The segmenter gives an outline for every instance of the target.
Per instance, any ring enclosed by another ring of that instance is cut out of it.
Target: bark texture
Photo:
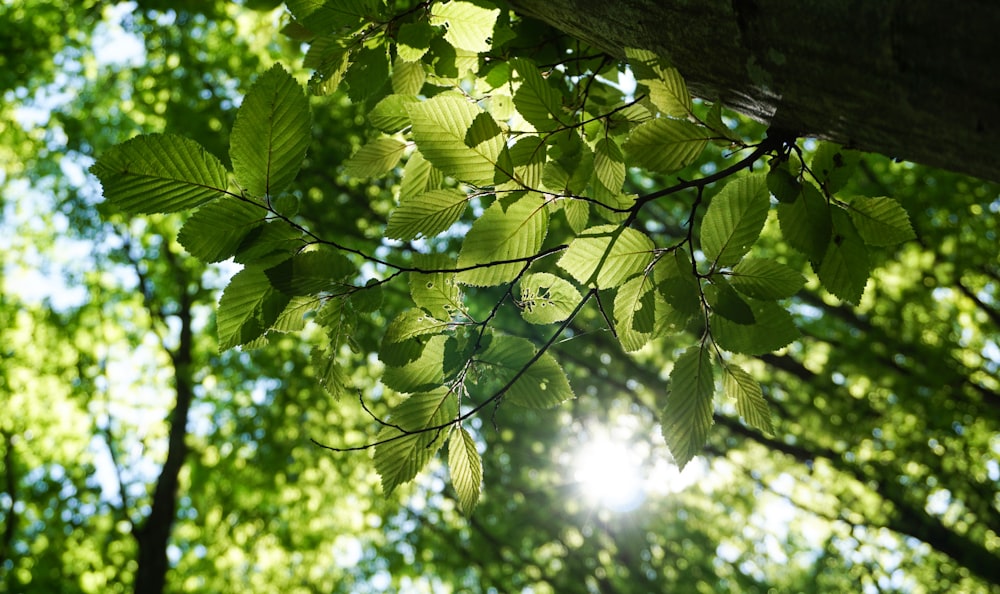
[[[944,3],[925,0],[665,0],[510,0],[517,13],[538,18],[615,56],[622,57],[626,46],[649,49],[670,60],[684,76],[692,93],[793,133],[835,141],[846,146],[1000,181],[1000,157],[995,153],[1000,140],[1000,68],[994,41],[1000,23],[1000,3],[987,0]]]

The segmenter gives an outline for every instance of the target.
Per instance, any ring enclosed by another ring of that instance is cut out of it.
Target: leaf
[[[285,221],[278,219],[272,219],[263,224],[250,229],[237,249],[234,259],[237,263],[265,265],[280,262],[298,251],[302,246],[302,232],[294,228]]]
[[[452,484],[455,489],[461,511],[466,514],[470,514],[480,499],[483,472],[482,461],[472,437],[463,427],[459,426],[451,432],[448,448],[448,463]]]
[[[649,90],[649,98],[651,103],[664,114],[675,117],[685,117],[691,112],[692,106],[691,98],[684,81],[679,72],[656,54],[648,50],[632,48],[625,48],[626,57],[635,74],[637,81],[647,86]]]
[[[424,157],[445,174],[474,185],[489,184],[494,180],[494,169],[504,145],[503,135],[495,135],[474,146],[468,146],[465,141],[470,129],[481,115],[490,116],[460,95],[453,93],[444,93],[422,102],[406,105],[411,118],[413,138]]]
[[[159,134],[140,136],[112,147],[95,162],[90,171],[100,179],[105,197],[112,205],[128,213],[145,214],[173,212],[194,208],[225,194],[228,183],[226,169],[219,160],[194,141],[180,136]]]
[[[344,80],[347,84],[348,97],[355,103],[363,102],[386,86],[390,80],[389,71],[389,58],[386,46],[381,44],[373,47],[363,47],[352,54],[352,61],[344,75]]]
[[[770,192],[779,202],[788,203],[792,203],[796,201],[802,191],[802,185],[793,175],[782,166],[772,165],[770,170],[767,175],[767,185]]]
[[[868,252],[861,237],[846,214],[839,208],[833,211],[833,233],[825,254],[816,272],[822,284],[830,293],[847,302],[858,304],[861,298],[870,273],[870,266]]]
[[[627,279],[644,271],[647,265],[651,262],[654,245],[649,237],[632,228],[625,228],[615,225],[601,225],[587,229],[573,240],[557,264],[582,284],[594,283],[598,288],[605,289],[618,287]]]
[[[312,350],[311,360],[314,373],[318,382],[329,394],[338,399],[347,392],[348,382],[341,367],[337,364],[336,357],[324,349],[318,348]]]
[[[573,393],[565,374],[554,358],[547,352],[531,363],[537,352],[531,342],[523,338],[499,335],[494,337],[488,348],[476,358],[477,368],[485,366],[491,373],[491,381],[480,382],[480,387],[489,391],[490,395],[503,392],[503,399],[517,405],[537,409],[551,408],[573,397]]]
[[[307,68],[313,68],[314,72],[309,81],[309,91],[314,95],[322,96],[333,92],[340,84],[350,64],[350,51],[345,47],[343,38],[339,35],[325,35],[313,39],[303,61],[303,66]]]
[[[390,94],[382,99],[368,114],[368,119],[373,126],[386,133],[395,133],[410,125],[410,121],[406,106],[420,101],[415,97],[410,95]]]
[[[701,224],[701,246],[706,258],[712,263],[712,268],[730,266],[739,262],[758,238],[766,220],[769,207],[769,199],[764,178],[760,175],[747,175],[729,182],[711,201]]]
[[[519,304],[524,321],[535,324],[549,324],[564,321],[580,303],[582,297],[577,288],[567,281],[550,273],[536,273],[525,275],[520,282],[520,293]]]
[[[275,196],[283,191],[295,178],[304,159],[311,135],[310,131],[311,121],[308,102],[302,88],[280,64],[275,64],[250,87],[237,113],[230,138],[230,156],[236,181],[245,190],[253,196]]]
[[[746,303],[750,306],[754,319],[753,324],[743,324],[732,321],[714,313],[708,318],[713,339],[719,347],[732,352],[751,355],[761,355],[783,348],[799,337],[799,333],[790,314],[783,308],[773,301],[763,301],[747,298]]]
[[[790,297],[799,291],[805,282],[804,276],[787,266],[770,259],[756,258],[745,258],[733,268],[728,280],[736,290],[744,294],[757,299],[780,299]]]
[[[461,218],[468,204],[468,197],[464,192],[454,189],[439,189],[429,191],[418,196],[401,202],[391,213],[385,232],[387,238],[410,240],[420,237],[433,237],[445,231]]]
[[[267,268],[265,272],[273,287],[290,296],[311,295],[326,291],[331,291],[344,284],[344,279],[358,273],[357,269],[344,255],[328,250],[316,250],[299,253],[274,266]]]
[[[546,159],[546,146],[544,141],[536,136],[527,136],[518,140],[509,150],[510,159],[514,169],[515,178],[527,189],[539,188],[542,183],[542,174]]]
[[[886,197],[869,198],[865,197],[859,197],[852,200],[849,205],[848,212],[859,234],[865,243],[872,246],[891,246],[916,238],[907,213],[896,200]]]
[[[595,144],[595,156],[594,165],[596,177],[603,186],[612,193],[617,193],[621,192],[626,176],[626,168],[623,153],[615,141],[609,138],[602,138]]]
[[[396,37],[396,52],[399,59],[409,62],[414,62],[420,60],[430,47],[430,42],[433,35],[433,29],[427,21],[422,20],[415,22],[402,24],[399,28]]]
[[[391,171],[399,161],[407,145],[393,138],[380,137],[364,145],[344,163],[346,174],[353,177],[380,177]]]
[[[442,387],[432,391],[414,394],[402,402],[392,410],[389,421],[393,426],[384,426],[375,439],[380,443],[375,447],[374,462],[377,471],[382,479],[383,490],[388,495],[399,485],[409,481],[425,466],[444,442],[447,431],[431,428],[447,424],[454,420],[458,412],[457,397],[446,388]]]
[[[415,338],[432,334],[437,334],[447,329],[448,322],[437,319],[421,309],[410,309],[397,316],[389,325],[383,339],[384,343],[398,343]]]
[[[559,117],[562,113],[562,99],[560,93],[539,72],[537,66],[527,59],[523,58],[517,58],[510,61],[520,78],[520,84],[514,94],[513,99],[515,107],[524,119],[539,131],[547,131],[552,130],[561,124]]]
[[[441,319],[449,319],[461,311],[463,307],[461,290],[456,280],[455,274],[446,272],[427,274],[411,272],[409,280],[411,296],[415,304]],[[454,260],[441,255],[423,257],[415,259],[415,266],[425,269],[447,269],[454,266]]]
[[[615,321],[615,331],[625,351],[632,352],[639,350],[647,344],[652,336],[655,323],[655,287],[651,277],[646,274],[641,274],[626,281],[619,289],[615,297],[613,313]]]
[[[491,48],[490,39],[500,10],[483,8],[472,3],[459,0],[453,0],[447,3],[433,3],[431,10],[431,25],[446,25],[445,39],[454,47],[477,53],[488,52]]]
[[[767,435],[774,435],[771,414],[767,402],[764,398],[760,385],[751,375],[738,366],[731,364],[726,364],[723,368],[723,389],[726,395],[736,400],[738,413],[748,425],[762,431]]]
[[[740,297],[724,278],[713,274],[711,283],[706,287],[704,292],[707,301],[714,313],[730,321],[744,325],[753,324],[756,318],[749,304]]]
[[[261,206],[229,196],[225,196],[200,207],[185,223],[178,233],[178,241],[191,255],[206,263],[213,263],[225,260],[234,255],[247,235],[254,229],[263,223],[265,211]]]
[[[708,432],[713,422],[713,406],[714,380],[709,348],[706,343],[689,348],[677,358],[670,376],[670,386],[665,407],[661,415],[662,432],[668,447],[677,465],[683,469],[690,460],[702,450],[707,440]]]
[[[847,150],[834,143],[826,142],[821,142],[814,154],[811,163],[810,169],[819,179],[821,187],[825,188],[826,192],[832,195],[837,192],[848,182],[856,167],[860,155],[855,151]]]
[[[218,307],[217,322],[220,351],[250,342],[262,335],[277,319],[289,302],[291,297],[277,290],[272,286],[263,269],[256,267],[247,267],[234,276],[224,291]]]
[[[505,210],[500,200],[495,201],[472,226],[465,238],[458,259],[458,268],[472,268],[458,273],[458,280],[465,284],[476,286],[494,286],[513,281],[526,265],[526,259],[538,253],[543,243],[548,227],[548,214],[543,202],[532,194],[520,199]],[[495,264],[509,260],[520,260],[514,262]]]
[[[429,191],[439,189],[443,180],[443,174],[426,160],[419,151],[414,151],[408,159],[403,172],[400,184],[399,199],[401,203]]]
[[[397,94],[414,96],[420,93],[426,80],[426,72],[423,64],[419,61],[413,62],[409,62],[397,59],[394,64],[391,79],[392,91]]]
[[[624,147],[632,164],[660,173],[669,173],[682,169],[693,162],[701,153],[707,144],[711,131],[689,122],[669,119],[655,119],[636,126],[625,142]]]
[[[411,393],[429,390],[441,385],[444,380],[443,368],[447,337],[443,335],[435,335],[421,342],[416,340],[405,346],[414,347],[414,358],[400,365],[390,365],[387,360],[392,358],[384,355],[384,351],[379,354],[387,364],[381,379],[382,383],[386,386],[401,393]]]
[[[824,255],[831,236],[832,225],[829,205],[816,187],[810,183],[805,183],[797,200],[791,203],[780,203],[777,208],[779,222],[782,234],[791,246],[804,254],[814,263],[820,262]]]
[[[377,15],[377,7],[379,3],[377,0],[289,0],[285,3],[295,19],[316,33],[323,33],[358,24],[363,20]]]

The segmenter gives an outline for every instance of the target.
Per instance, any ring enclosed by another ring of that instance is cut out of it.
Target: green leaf
[[[531,364],[531,360],[536,354],[536,350],[530,341],[522,338],[499,335],[494,337],[488,348],[476,358],[477,366],[486,368],[483,373],[490,373],[490,381],[480,381],[480,388],[488,390],[490,395],[498,393],[506,388],[503,399],[517,405],[537,409],[551,408],[573,397],[572,390],[565,374],[554,358],[546,352]]]
[[[702,450],[707,440],[708,432],[713,422],[713,409],[714,379],[709,347],[705,343],[687,349],[676,361],[670,376],[670,386],[665,407],[661,415],[662,432],[668,447],[678,466],[682,468]]]
[[[486,139],[480,144],[471,147],[466,144],[467,135],[482,113],[488,118],[488,114],[462,96],[454,93],[444,93],[427,100],[406,106],[411,117],[413,138],[424,157],[445,174],[474,185],[489,184],[493,182],[495,165],[504,146],[503,136],[498,134]]]
[[[833,234],[821,263],[816,271],[821,283],[830,293],[847,302],[858,304],[861,298],[870,273],[870,266],[868,252],[861,237],[846,214],[839,208],[833,211]]]
[[[411,272],[409,279],[411,296],[415,304],[429,312],[440,319],[449,319],[463,309],[462,294],[454,273],[443,272],[428,274]],[[414,262],[415,266],[425,269],[446,269],[454,267],[454,260],[442,255],[419,257]]]
[[[360,24],[362,20],[367,20],[377,15],[378,0],[289,0],[285,3],[295,19],[316,33],[322,33]]]
[[[364,145],[344,163],[346,174],[353,177],[380,177],[391,171],[400,160],[407,144],[388,137],[380,137]]]
[[[311,356],[311,360],[313,371],[318,382],[329,394],[338,399],[347,392],[348,381],[342,368],[337,363],[336,357],[325,349],[317,348],[313,348]]]
[[[357,268],[344,256],[330,250],[317,250],[299,253],[266,270],[265,272],[273,287],[290,296],[311,295],[327,291],[333,291],[344,284],[346,278],[358,273]]]
[[[626,352],[634,352],[645,346],[652,337],[656,319],[655,286],[650,275],[642,274],[629,279],[621,286],[615,296],[613,314],[615,321],[615,330],[619,340]]]
[[[767,175],[767,186],[769,191],[779,202],[786,203],[794,203],[798,198],[802,190],[802,186],[798,179],[794,176],[782,166],[773,165]]]
[[[344,80],[348,86],[348,96],[355,103],[363,102],[387,85],[390,79],[389,72],[389,58],[386,45],[380,45],[373,47],[363,47],[352,54],[352,61],[344,75]]]
[[[602,138],[595,144],[595,155],[594,166],[597,179],[609,191],[616,194],[621,192],[626,176],[626,168],[623,153],[615,141],[609,138]]]
[[[446,344],[449,337],[442,335],[434,335],[429,338],[407,342],[402,348],[414,351],[414,358],[400,365],[390,365],[387,360],[393,360],[391,356],[383,356],[383,351],[379,354],[387,364],[381,379],[382,383],[386,386],[401,393],[411,393],[429,390],[441,385],[445,379],[443,369]],[[398,343],[395,348],[399,348]]]
[[[636,126],[628,137],[624,147],[632,164],[660,173],[670,173],[681,169],[692,163],[701,153],[707,144],[711,131],[689,122],[669,119],[655,119]]]
[[[399,485],[409,481],[426,465],[443,443],[448,433],[445,429],[432,429],[454,421],[458,411],[456,395],[443,387],[432,391],[414,394],[394,408],[389,418],[390,426],[384,426],[375,439],[380,444],[375,447],[374,462],[377,471],[382,479],[383,490],[388,495]]]
[[[227,172],[221,162],[193,140],[174,135],[147,135],[139,136],[111,148],[98,159],[89,170],[101,180],[105,198],[116,207],[128,213],[146,214],[179,211],[194,208],[225,194],[227,187]]]
[[[340,84],[350,64],[351,53],[344,45],[344,41],[340,35],[327,35],[313,39],[303,61],[303,67],[315,69],[309,81],[310,94],[321,96],[326,95],[334,91]]]
[[[817,188],[812,183],[805,183],[797,200],[792,203],[780,203],[777,208],[779,222],[782,234],[791,246],[806,255],[812,263],[820,262],[824,255],[831,236],[832,225],[829,205]]]
[[[247,235],[254,229],[263,223],[265,211],[262,207],[230,196],[225,196],[200,207],[185,223],[178,233],[178,240],[191,255],[206,263],[220,262],[233,256]]]
[[[482,461],[472,437],[463,427],[459,426],[451,432],[448,448],[448,463],[452,484],[455,489],[461,511],[466,514],[470,514],[479,500],[483,474]]]
[[[712,314],[709,320],[712,336],[718,346],[732,352],[751,355],[761,355],[783,348],[799,337],[799,333],[790,314],[783,308],[773,301],[762,301],[748,298],[746,302],[750,307],[755,321],[751,324],[743,324],[732,321],[720,315]]]
[[[291,297],[277,290],[272,286],[263,269],[256,267],[248,267],[236,274],[224,291],[218,307],[217,322],[220,351],[247,343],[261,336],[274,323],[290,301]]]
[[[697,314],[701,309],[701,293],[699,280],[694,274],[693,264],[690,256],[685,249],[675,249],[673,258],[661,258],[654,268],[655,276],[659,292],[667,303],[677,310],[690,316]]]
[[[264,224],[251,228],[240,244],[234,257],[235,262],[243,264],[256,264],[265,265],[280,262],[298,251],[302,246],[302,232],[294,228],[285,221],[278,219],[272,219]]]
[[[399,200],[403,202],[432,190],[440,189],[443,179],[443,174],[426,160],[419,151],[414,151],[408,159],[404,169],[400,185]]]
[[[501,200],[496,201],[474,222],[463,243],[458,259],[458,268],[475,267],[458,273],[458,280],[465,284],[476,286],[494,286],[513,281],[525,267],[525,259],[535,255],[541,249],[548,226],[548,216],[545,204],[534,195],[529,195],[518,200],[504,210]],[[509,260],[521,260],[502,264],[493,264]]]
[[[745,258],[733,268],[728,280],[736,290],[744,294],[757,299],[780,299],[790,297],[799,291],[805,282],[804,276],[787,266],[770,259],[756,258]]]
[[[683,118],[692,112],[692,100],[685,83],[679,72],[654,53],[650,51],[632,48],[625,48],[626,57],[636,76],[637,81],[645,85],[649,90],[649,100],[663,113],[670,116]]]
[[[849,205],[849,214],[859,234],[865,243],[872,246],[890,246],[916,238],[907,213],[896,200],[886,197],[869,198],[865,197],[859,197],[852,200]]]
[[[514,94],[513,100],[515,106],[522,117],[539,131],[545,131],[552,130],[561,125],[560,118],[562,111],[562,101],[560,93],[539,72],[537,67],[530,60],[523,58],[518,58],[510,61],[520,78],[520,84]]]
[[[421,309],[410,309],[397,316],[389,325],[383,339],[384,343],[398,343],[415,338],[432,334],[439,334],[448,328],[448,322],[437,319]]]
[[[526,274],[520,281],[520,292],[519,305],[521,309],[521,314],[525,321],[535,324],[549,324],[564,321],[580,303],[582,296],[575,286],[563,279],[549,273]]]
[[[839,191],[849,180],[855,169],[859,159],[859,154],[855,151],[847,150],[834,143],[822,142],[815,152],[811,161],[810,168],[814,175],[818,177],[821,186],[831,195]]]
[[[751,308],[722,277],[713,274],[711,283],[704,290],[706,300],[714,313],[728,320],[742,325],[753,324],[756,319]]]
[[[768,435],[774,435],[771,414],[767,402],[764,397],[759,383],[748,373],[738,366],[727,363],[724,367],[723,385],[724,393],[730,397],[736,400],[738,413],[744,419],[745,423],[759,430]]]
[[[625,228],[615,225],[602,225],[589,228],[573,240],[557,264],[582,284],[595,283],[598,288],[605,289],[619,287],[627,279],[644,271],[647,265],[651,262],[654,245],[649,237],[632,228]]]
[[[322,301],[313,296],[304,296],[293,297],[271,327],[271,330],[283,333],[297,332],[303,330],[306,324],[306,315],[320,308]]]
[[[546,146],[544,141],[536,136],[527,136],[518,140],[509,150],[510,159],[514,169],[514,176],[520,183],[522,187],[529,189],[541,188],[543,171],[546,160]]]
[[[472,3],[459,0],[453,0],[447,3],[433,3],[431,9],[431,25],[446,25],[445,39],[454,47],[477,53],[488,52],[491,48],[490,39],[500,10],[483,8]]]
[[[399,28],[396,38],[396,51],[398,58],[408,62],[414,62],[420,60],[430,47],[430,42],[434,32],[428,21],[421,20],[416,22],[402,24]]]
[[[415,97],[410,95],[390,94],[382,99],[368,114],[368,119],[372,125],[386,133],[395,133],[410,125],[410,121],[406,106],[420,101]]]
[[[250,87],[238,111],[230,138],[230,155],[236,181],[246,191],[254,196],[277,196],[295,179],[304,159],[311,135],[310,131],[311,121],[308,101],[302,88],[280,64],[275,64]]]
[[[426,80],[426,72],[423,63],[418,61],[410,62],[399,59],[397,59],[393,65],[393,69],[391,78],[391,82],[393,93],[414,96],[420,93]]]
[[[713,269],[722,266],[730,266],[740,261],[760,235],[767,217],[769,206],[769,198],[764,179],[762,175],[747,175],[729,182],[711,201],[701,224],[701,246],[706,258],[711,262]]]
[[[443,232],[453,225],[462,216],[468,204],[468,197],[464,192],[454,189],[440,189],[430,191],[413,198],[403,201],[392,211],[385,232],[387,238],[410,240],[420,237],[433,237]]]

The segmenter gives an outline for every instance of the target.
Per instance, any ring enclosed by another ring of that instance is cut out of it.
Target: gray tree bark
[[[994,43],[1000,24],[1000,1],[972,0],[948,3],[919,0],[509,0],[518,13],[537,18],[612,55],[622,57],[626,46],[653,50],[677,66],[695,96],[716,101],[753,118],[801,136],[819,137],[851,147],[1000,181],[1000,59]]]

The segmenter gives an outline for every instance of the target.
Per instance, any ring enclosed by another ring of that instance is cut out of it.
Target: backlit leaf
[[[552,130],[560,124],[559,118],[562,112],[562,102],[560,94],[556,89],[552,87],[548,80],[542,77],[537,68],[530,60],[521,58],[510,61],[520,78],[520,84],[514,94],[513,101],[518,111],[524,119],[540,131]]]
[[[701,246],[706,258],[713,263],[713,267],[730,266],[739,262],[759,236],[766,220],[769,207],[769,199],[764,177],[760,175],[747,175],[731,181],[711,200],[701,225]]]
[[[469,2],[458,0],[453,0],[447,3],[433,3],[431,9],[431,25],[446,25],[445,39],[454,47],[478,53],[489,51],[492,45],[490,41],[496,20],[500,13],[500,9],[486,9]]]
[[[290,301],[290,296],[275,289],[271,284],[263,269],[256,267],[248,267],[236,274],[224,291],[218,307],[217,322],[220,350],[224,350],[247,343],[259,337],[274,323]]]
[[[226,169],[219,160],[194,141],[180,136],[159,134],[140,136],[112,147],[101,156],[89,170],[101,180],[105,199],[125,212],[145,214],[180,211],[193,208],[224,195],[228,186]]]
[[[206,263],[220,262],[233,256],[250,231],[263,223],[265,211],[261,206],[229,196],[225,196],[201,207],[189,217],[182,227],[178,235],[178,240],[191,255]]]
[[[755,319],[752,324],[742,324],[713,313],[709,320],[713,338],[719,347],[732,352],[751,355],[761,355],[783,348],[799,337],[799,332],[790,313],[773,301],[762,301],[748,298],[744,301],[749,305]]]
[[[527,195],[505,209],[499,200],[495,202],[474,222],[463,243],[458,259],[458,268],[475,267],[458,273],[458,280],[465,284],[477,286],[494,286],[513,281],[525,266],[524,260],[500,264],[491,263],[528,258],[536,254],[541,248],[548,226],[548,215],[544,203],[535,195]]]
[[[694,124],[684,121],[661,118],[641,124],[632,131],[624,145],[630,163],[658,173],[670,173],[683,168],[692,163],[701,153],[707,144],[710,136],[710,131]]]
[[[468,133],[481,114],[489,115],[462,96],[454,93],[445,93],[422,102],[406,105],[412,121],[412,133],[417,146],[424,157],[448,176],[473,184],[488,184],[493,182],[495,165],[504,146],[503,136],[498,134],[486,139],[480,144],[471,147],[466,144]]]
[[[399,161],[406,147],[404,143],[392,138],[380,137],[362,146],[354,155],[344,162],[345,171],[349,176],[358,177],[380,177],[391,171]]]
[[[654,245],[651,239],[639,231],[631,228],[623,228],[616,225],[603,225],[589,228],[574,239],[558,262],[559,266],[565,270],[582,284],[595,283],[598,288],[605,289],[620,286],[628,278],[642,272],[651,261]]]
[[[311,121],[308,101],[302,88],[279,63],[260,76],[249,89],[237,113],[230,139],[230,156],[237,183],[253,196],[274,196],[282,192],[295,178],[304,159],[309,142]]]
[[[329,250],[314,250],[316,251],[301,252],[274,266],[267,268],[265,272],[272,285],[278,290],[291,296],[302,295],[309,295],[327,291],[337,292],[337,288],[342,286],[346,277],[357,274],[357,268],[342,254]]]
[[[549,324],[563,321],[568,317],[581,301],[582,297],[576,287],[566,280],[549,273],[526,274],[520,281],[520,293],[519,302],[522,317],[531,324]]]
[[[768,435],[774,434],[770,410],[764,397],[759,383],[748,373],[741,368],[731,363],[723,366],[723,388],[726,395],[736,400],[737,410],[746,424],[759,430]]]
[[[824,255],[831,236],[832,225],[829,205],[817,188],[812,183],[804,183],[797,199],[791,203],[780,203],[777,208],[779,222],[783,237],[793,247],[804,254],[814,263],[820,262]]]
[[[594,164],[596,177],[606,189],[613,193],[621,192],[626,176],[626,168],[623,154],[615,141],[609,138],[602,138],[595,144],[595,157]]]
[[[851,218],[858,232],[866,244],[873,246],[890,246],[910,240],[916,237],[906,212],[896,200],[886,197],[869,198],[865,197],[857,197],[850,202],[848,209]]]
[[[676,361],[670,376],[670,386],[665,405],[661,415],[662,432],[669,449],[677,465],[682,468],[702,450],[707,440],[708,431],[713,423],[713,410],[714,380],[709,345],[701,344],[687,349]]]
[[[410,240],[419,237],[433,237],[445,231],[461,217],[468,204],[468,197],[464,192],[454,189],[439,189],[427,192],[401,202],[391,213],[385,232],[387,237],[402,240]]]
[[[448,458],[449,468],[452,484],[455,489],[462,512],[466,514],[470,514],[479,500],[483,474],[482,461],[472,437],[463,427],[459,426],[451,432],[448,448]]]
[[[787,266],[773,260],[760,258],[745,258],[733,268],[728,280],[736,290],[746,295],[759,299],[780,299],[790,297],[796,293],[803,286],[805,279],[800,273]]]
[[[480,381],[480,388],[485,390],[491,395],[505,389],[503,399],[521,406],[540,409],[553,407],[573,397],[573,393],[565,374],[554,358],[546,352],[528,366],[537,351],[531,342],[523,338],[499,335],[494,337],[488,348],[476,358],[478,368],[483,375],[489,374],[489,381]]]
[[[822,285],[832,294],[845,301],[856,304],[860,301],[870,273],[870,266],[867,248],[850,219],[839,207],[832,212],[833,222],[833,234],[821,263],[816,271]]]
[[[458,411],[456,395],[442,387],[432,391],[414,394],[393,409],[388,421],[395,426],[384,426],[375,439],[381,443],[375,448],[374,463],[377,471],[381,477],[384,491],[388,495],[399,485],[409,481],[423,468],[444,442],[448,432],[446,428],[439,430],[434,428],[453,421]]]
[[[651,338],[654,330],[655,320],[655,286],[650,275],[641,274],[626,281],[619,289],[615,297],[613,313],[615,324],[615,330],[622,347],[628,352],[637,351],[647,344]]]

